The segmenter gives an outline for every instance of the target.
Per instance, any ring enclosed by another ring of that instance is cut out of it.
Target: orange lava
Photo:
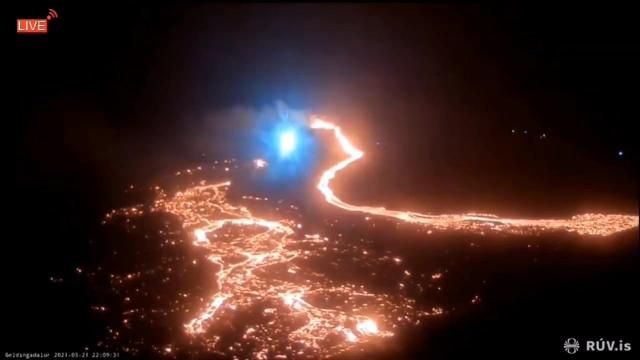
[[[152,211],[174,214],[193,235],[193,245],[204,250],[208,260],[218,268],[215,278],[215,290],[206,306],[184,325],[186,333],[207,342],[211,350],[231,354],[235,352],[217,348],[217,332],[235,319],[238,313],[259,311],[265,320],[247,327],[243,334],[244,343],[254,345],[249,352],[254,359],[267,359],[279,356],[316,358],[336,355],[358,344],[364,344],[376,338],[394,336],[389,327],[395,327],[398,318],[415,320],[429,313],[415,309],[413,300],[394,298],[384,294],[373,293],[353,284],[335,284],[324,275],[302,268],[297,261],[314,256],[323,256],[321,249],[326,249],[330,239],[315,234],[296,237],[298,226],[290,220],[272,221],[254,217],[246,207],[230,205],[225,198],[226,190],[230,185],[230,181],[216,184],[191,187],[168,198],[161,196],[155,201]],[[284,337],[286,346],[278,346],[274,339]]]
[[[489,230],[515,233],[532,234],[543,231],[562,230],[583,235],[592,235],[607,236],[619,232],[638,227],[638,216],[589,213],[575,216],[568,219],[522,219],[504,218],[489,214],[445,214],[437,215],[425,214],[409,211],[390,210],[383,207],[361,206],[348,203],[336,196],[330,186],[330,182],[334,179],[337,173],[364,156],[363,152],[355,147],[344,134],[339,127],[334,124],[318,118],[312,118],[311,128],[333,131],[334,135],[347,157],[324,171],[317,186],[318,190],[322,193],[328,203],[348,211],[393,218],[406,222],[420,224],[443,230],[451,229],[478,232]]]

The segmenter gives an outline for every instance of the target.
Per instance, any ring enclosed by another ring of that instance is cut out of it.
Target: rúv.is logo
[[[583,349],[584,352],[628,352],[632,350],[631,343],[623,340],[607,340],[601,337],[600,339],[583,341],[585,345]],[[567,338],[564,343],[564,350],[569,354],[575,354],[581,350],[580,342],[575,338]]]

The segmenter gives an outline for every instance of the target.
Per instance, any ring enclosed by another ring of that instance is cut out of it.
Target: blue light
[[[297,181],[305,181],[308,177],[315,176],[315,165],[317,154],[315,136],[305,121],[306,118],[274,121],[269,117],[255,128],[257,141],[250,145],[251,157],[264,159],[269,166],[258,172],[265,186],[273,186],[272,190],[279,188],[284,189]]]
[[[280,135],[279,141],[280,155],[285,157],[291,154],[295,150],[297,141],[296,140],[296,134],[293,130],[289,130],[284,132]]]

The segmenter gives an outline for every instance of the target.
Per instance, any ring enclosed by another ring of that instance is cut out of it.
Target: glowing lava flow
[[[637,227],[639,220],[638,216],[622,215],[596,214],[592,213],[574,216],[569,219],[519,219],[503,218],[489,214],[454,214],[432,215],[408,211],[389,210],[383,207],[360,206],[347,203],[336,196],[330,186],[331,180],[335,178],[336,173],[362,157],[364,153],[352,145],[348,138],[344,135],[339,127],[329,122],[314,117],[311,123],[311,128],[329,130],[333,132],[341,147],[348,157],[327,169],[322,175],[317,187],[324,196],[327,202],[345,210],[393,218],[407,222],[428,225],[438,229],[452,229],[472,231],[492,230],[519,233],[532,233],[551,230],[563,230],[584,235],[598,235],[605,236]]]
[[[254,217],[246,207],[230,205],[225,199],[226,189],[231,182],[224,182],[212,185],[194,186],[169,198],[162,196],[155,200],[151,211],[174,214],[181,220],[183,227],[193,234],[193,244],[204,251],[207,259],[217,267],[215,278],[215,292],[202,310],[183,325],[189,335],[206,343],[207,350],[259,359],[331,356],[374,339],[394,335],[387,329],[395,327],[399,319],[414,321],[429,313],[416,310],[413,300],[368,292],[361,286],[335,283],[324,275],[300,265],[300,261],[316,256],[325,256],[329,239],[314,234],[295,239],[297,225],[290,221],[270,221]],[[229,323],[235,331],[240,331],[241,342],[236,341],[233,346],[227,348],[221,338],[229,333]]]

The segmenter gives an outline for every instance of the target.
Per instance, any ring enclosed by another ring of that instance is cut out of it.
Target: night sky
[[[252,121],[237,113],[255,113],[279,100],[291,107],[325,114],[345,128],[368,156],[354,168],[360,176],[340,179],[339,186],[352,189],[351,200],[438,213],[476,210],[521,217],[565,217],[590,211],[637,214],[636,131],[637,68],[640,58],[633,10],[611,6],[533,6],[315,4],[206,5],[137,7],[104,3],[98,6],[77,3],[19,7],[15,18],[43,18],[50,6],[60,13],[46,35],[15,35],[12,72],[19,80],[13,88],[15,112],[7,122],[16,153],[12,168],[15,180],[11,187],[13,217],[5,234],[8,283],[11,341],[17,349],[54,349],[56,344],[69,351],[92,334],[91,323],[80,309],[91,295],[86,288],[71,289],[73,296],[50,289],[49,274],[66,272],[84,259],[87,243],[107,210],[125,204],[119,195],[130,183],[142,184],[206,158],[234,157],[247,160],[257,155]],[[562,280],[580,282],[575,293],[559,282],[519,299],[527,307],[553,307],[552,296],[573,310],[519,310],[515,303],[506,305],[508,314],[528,320],[543,316],[531,329],[502,315],[485,327],[485,321],[494,316],[491,311],[428,336],[433,358],[473,354],[454,348],[459,339],[484,354],[517,346],[469,340],[472,329],[504,337],[506,327],[515,325],[528,347],[551,321],[576,321],[593,333],[630,335],[621,319],[632,310],[633,299],[616,301],[636,278],[637,245],[629,253],[602,273]],[[611,312],[611,318],[599,317],[592,323],[582,317],[587,312]],[[363,177],[368,179],[368,187],[357,186]],[[309,168],[307,176],[314,179],[316,168]],[[292,182],[305,192],[304,181]],[[544,282],[537,278],[522,286]]]

